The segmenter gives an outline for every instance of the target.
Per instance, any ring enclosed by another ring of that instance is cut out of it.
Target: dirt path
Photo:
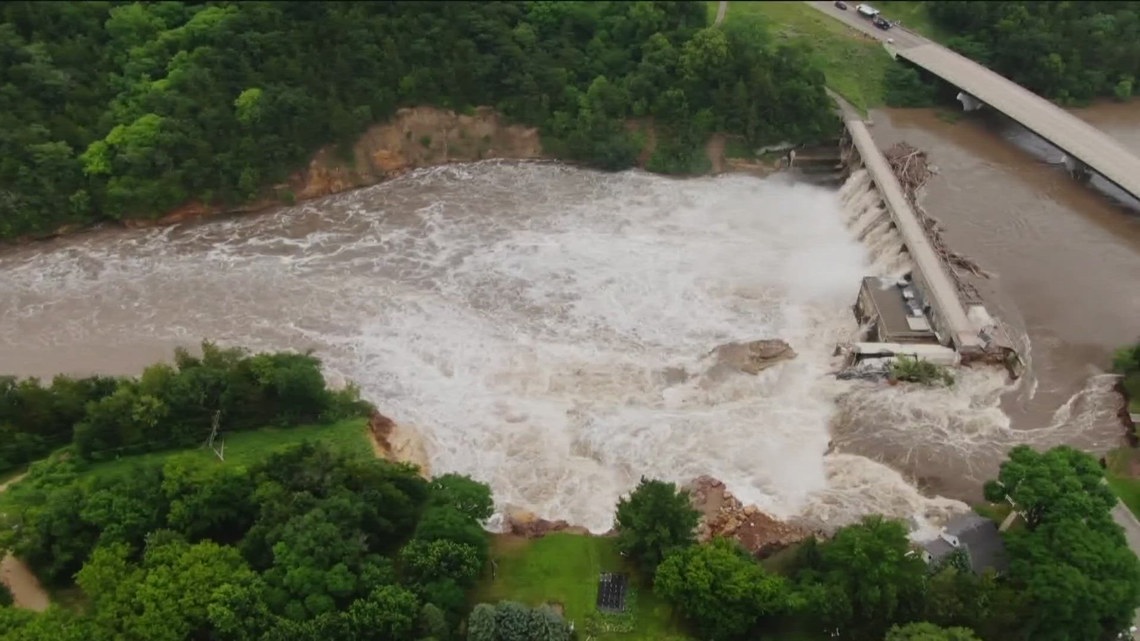
[[[728,7],[728,0],[721,0],[719,3],[717,14],[714,22],[714,26],[719,25],[722,23],[726,15]]]
[[[26,565],[15,557],[10,555],[5,555],[0,561],[0,582],[7,586],[13,595],[14,603],[16,607],[37,611],[44,611],[50,606],[50,597],[43,588],[37,578]],[[20,475],[0,484],[0,492],[4,491],[10,486],[22,479],[24,475]]]

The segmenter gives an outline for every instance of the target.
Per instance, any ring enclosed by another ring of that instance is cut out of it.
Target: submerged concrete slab
[[[983,345],[958,296],[957,288],[945,270],[942,262],[932,246],[883,153],[878,148],[862,120],[848,119],[846,125],[852,140],[873,182],[877,186],[913,260],[925,289],[924,293],[934,310],[936,327],[940,323],[949,334],[950,342],[960,351],[980,350]]]

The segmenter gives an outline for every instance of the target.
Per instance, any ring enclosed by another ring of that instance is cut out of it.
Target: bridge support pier
[[[985,104],[965,91],[961,91],[957,94],[956,98],[963,106],[964,111],[969,112],[978,110]]]
[[[1091,179],[1092,172],[1089,166],[1082,162],[1066,155],[1065,164],[1071,176],[1079,182],[1086,183]]]

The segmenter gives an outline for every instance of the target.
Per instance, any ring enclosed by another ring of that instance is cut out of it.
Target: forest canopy
[[[936,1],[927,3],[930,16],[938,26],[955,36],[946,43],[958,51],[1042,95],[1063,103],[1081,102],[1106,95],[1126,99],[1137,93],[1136,77],[1140,72],[1140,2],[991,2]]]
[[[699,147],[713,130],[737,135],[755,148],[766,142],[815,140],[837,133],[838,122],[823,88],[823,77],[801,49],[773,45],[761,24],[744,20],[710,28],[704,2],[539,2],[163,2],[3,3],[0,18],[0,238],[51,233],[62,226],[135,217],[157,217],[193,199],[212,204],[234,204],[251,199],[267,186],[280,183],[324,144],[348,145],[371,124],[385,120],[401,106],[429,105],[463,111],[485,105],[496,107],[511,121],[539,127],[548,153],[610,170],[631,167],[641,149],[625,122],[630,118],[653,119],[660,141],[650,169],[678,172],[699,168]]]

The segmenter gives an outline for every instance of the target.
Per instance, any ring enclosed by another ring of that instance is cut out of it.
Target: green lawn
[[[140,462],[160,462],[174,456],[186,456],[201,460],[202,465],[218,465],[247,466],[262,460],[272,452],[308,440],[319,441],[337,449],[362,456],[373,457],[366,419],[358,418],[325,425],[312,425],[287,428],[268,428],[232,434],[225,438],[224,461],[218,459],[212,451],[203,447],[180,450],[171,450],[124,457],[120,459],[96,463],[84,470],[83,474],[89,476],[107,475],[121,472]],[[24,482],[36,483],[35,475],[31,474],[28,478],[13,485],[5,493],[0,493],[0,514],[6,506],[19,504],[21,500],[20,488]]]
[[[532,606],[548,603],[561,603],[566,619],[574,623],[583,639],[587,638],[587,622],[594,615],[597,584],[600,573],[614,571],[628,571],[616,548],[616,538],[557,533],[527,541],[516,537],[494,537],[492,555],[497,564],[494,578],[487,576],[476,591],[476,601],[493,603],[502,600],[513,600]],[[628,641],[682,641],[688,638],[673,619],[670,608],[654,596],[649,588],[639,584],[634,587],[632,631],[600,633],[592,637],[599,640]]]
[[[1140,460],[1140,450],[1132,448],[1124,447],[1108,452],[1107,461],[1106,479],[1109,486],[1134,515],[1140,516],[1140,479],[1133,474],[1134,463]]]
[[[884,77],[888,66],[895,64],[883,46],[870,37],[853,30],[802,2],[730,2],[725,22],[731,22],[735,16],[752,14],[760,17],[778,42],[805,43],[811,48],[814,57],[825,75],[828,86],[862,111],[884,104]],[[717,2],[709,2],[709,11],[715,16]]]
[[[332,447],[346,452],[369,456],[373,455],[367,432],[367,419],[360,418],[343,421],[327,425],[310,425],[285,428],[265,428],[232,434],[224,438],[223,462],[212,451],[203,447],[185,450],[162,451],[126,457],[116,460],[97,463],[91,466],[88,473],[95,475],[111,474],[140,462],[162,461],[174,455],[187,455],[200,459],[203,464],[247,466],[262,460],[270,453],[309,440],[319,441]]]

